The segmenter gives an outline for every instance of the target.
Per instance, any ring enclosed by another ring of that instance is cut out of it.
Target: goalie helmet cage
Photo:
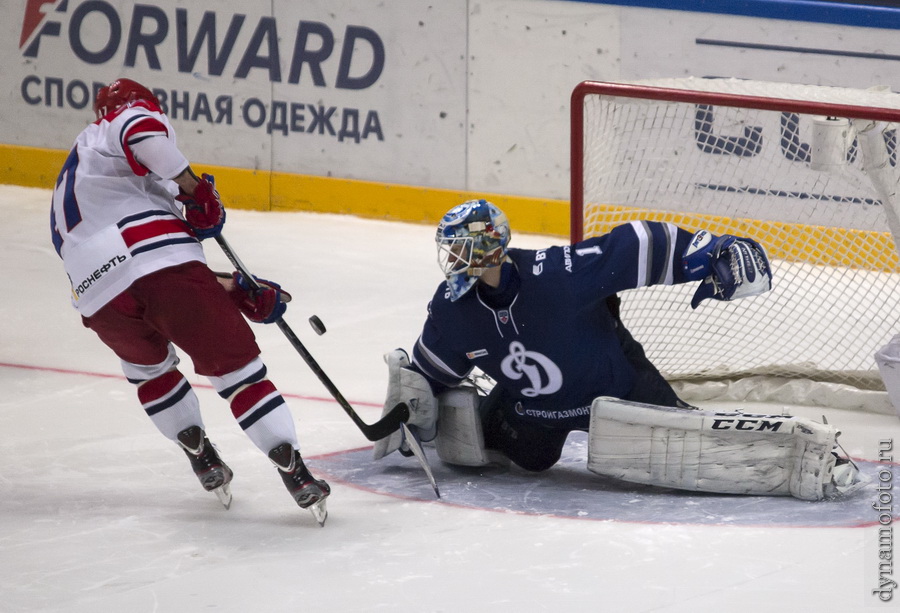
[[[638,289],[623,295],[622,318],[659,369],[672,381],[735,379],[759,375],[844,383],[863,390],[884,390],[873,356],[900,328],[900,271],[894,237],[900,235],[896,206],[897,177],[896,122],[900,120],[900,95],[884,90],[865,90],[716,78],[687,78],[618,83],[583,82],[573,90],[571,118],[571,241],[607,233],[613,226],[639,219],[670,222],[691,231],[702,229],[754,238],[765,247],[773,266],[773,290],[764,295],[732,302],[706,301],[693,311],[689,303],[696,284]]]

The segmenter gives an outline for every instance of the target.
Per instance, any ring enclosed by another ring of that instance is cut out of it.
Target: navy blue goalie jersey
[[[671,224],[654,222],[633,222],[614,228],[610,233],[571,245],[535,250],[509,249],[507,267],[514,267],[515,271],[504,270],[500,291],[508,290],[499,307],[490,294],[492,288],[480,283],[455,302],[451,302],[446,282],[441,284],[430,302],[427,320],[413,350],[413,365],[427,377],[444,386],[455,386],[476,367],[489,375],[518,401],[517,409],[524,418],[556,427],[587,428],[591,401],[598,396],[627,397],[634,384],[635,372],[622,350],[606,300],[612,294],[645,286],[686,282],[680,261],[692,234]],[[516,285],[509,290],[510,277]]]

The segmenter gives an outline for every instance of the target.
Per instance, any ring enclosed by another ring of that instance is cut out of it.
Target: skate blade
[[[324,527],[327,517],[326,498],[323,498],[307,507],[321,527]]]
[[[230,508],[232,501],[232,496],[230,488],[230,485],[227,483],[219,487],[212,490],[227,511]]]

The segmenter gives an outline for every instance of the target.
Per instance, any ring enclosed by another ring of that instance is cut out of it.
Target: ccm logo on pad
[[[768,420],[758,419],[715,419],[712,424],[711,428],[715,430],[732,430],[755,431],[768,431],[777,432],[784,422],[780,421],[773,422]]]

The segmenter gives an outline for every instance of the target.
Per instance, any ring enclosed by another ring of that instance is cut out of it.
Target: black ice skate
[[[233,472],[222,460],[202,429],[197,425],[184,430],[177,435],[177,439],[191,462],[191,466],[205,490],[213,492],[224,506],[229,510],[232,499],[230,488],[230,483],[233,477]]]
[[[305,465],[298,451],[294,450],[291,444],[283,443],[269,452],[268,456],[278,469],[286,488],[300,507],[311,511],[318,523],[323,527],[327,517],[326,500],[330,493],[330,486],[323,480],[315,479]]]

